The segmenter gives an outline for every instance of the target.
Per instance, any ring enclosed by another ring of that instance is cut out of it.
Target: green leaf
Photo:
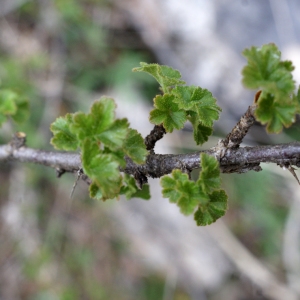
[[[180,109],[189,110],[200,102],[213,98],[212,94],[206,89],[202,89],[201,87],[195,86],[191,85],[193,86],[177,86],[172,90],[172,94],[176,95],[175,102],[178,103]]]
[[[148,184],[144,184],[141,191],[139,188],[132,196],[132,198],[140,198],[145,200],[149,200],[151,198],[149,186]]]
[[[135,194],[138,189],[137,185],[136,187],[135,179],[131,176],[127,174],[124,174],[123,180],[124,184],[121,188],[120,193],[121,194],[126,196],[127,200],[131,198]]]
[[[21,97],[17,97],[15,100],[15,103],[17,107],[17,110],[15,114],[13,116],[12,114],[12,119],[17,123],[22,123],[26,121],[29,117],[29,103],[27,99]]]
[[[172,177],[171,177],[167,175],[162,177],[160,181],[162,188],[163,186],[162,193],[164,198],[169,198],[169,202],[175,203],[178,201],[181,196],[181,192],[177,189],[177,182],[184,181],[188,180],[188,175],[184,173],[183,173],[179,170],[173,170],[171,174]]]
[[[219,164],[217,160],[213,157],[205,153],[201,153],[200,157],[201,161],[201,166],[202,170],[200,174],[200,176],[197,182],[202,188],[204,192],[208,194],[214,190],[219,188],[221,183],[220,174]]]
[[[127,119],[117,119],[119,120],[115,120],[112,124],[111,127],[97,136],[102,143],[113,151],[121,148],[126,138],[126,136],[128,132],[129,124]]]
[[[212,127],[205,126],[201,124],[198,117],[194,112],[190,111],[189,113],[190,115],[189,119],[193,126],[193,131],[194,139],[197,145],[201,145],[207,141],[209,137],[212,133],[213,132]]]
[[[284,103],[280,102],[276,102],[274,96],[268,93],[263,92],[260,96],[258,102],[258,107],[255,112],[256,119],[260,121],[263,124],[267,124],[267,132],[272,133],[278,133],[282,131],[283,126],[288,127],[295,122],[295,116],[297,109],[297,105],[294,100],[290,99],[290,101]]]
[[[194,218],[198,226],[203,226],[211,224],[224,215],[227,209],[227,198],[228,198],[224,190],[218,190],[209,195],[210,201],[205,205],[199,205],[198,210],[194,213]]]
[[[66,114],[66,116],[57,118],[51,125],[50,128],[54,136],[51,140],[51,144],[57,149],[69,151],[76,150],[78,147],[78,141],[76,135],[72,132],[70,128],[73,123],[73,115],[71,114]]]
[[[189,180],[188,175],[179,170],[173,170],[171,176],[163,176],[161,179],[161,186],[163,187],[162,192],[164,198],[169,198],[169,201],[173,203],[177,203],[182,213],[187,215],[193,213],[197,205],[202,204],[206,204],[209,200],[208,196],[203,193],[202,188],[198,184],[193,181]]]
[[[103,196],[100,189],[96,183],[94,182],[92,182],[89,187],[89,194],[91,198],[98,200],[102,200],[103,198]]]
[[[294,68],[290,61],[281,61],[281,53],[274,44],[263,45],[261,48],[254,47],[244,50],[243,55],[248,59],[248,64],[242,69],[243,79],[243,83],[247,88],[254,89],[260,89],[276,96],[274,97],[287,97],[294,91],[295,87],[291,72]]]
[[[164,127],[167,132],[171,132],[175,129],[179,129],[183,128],[184,124],[187,119],[186,112],[179,109],[177,104],[174,101],[175,96],[170,94],[164,94],[163,96],[159,95],[154,99],[154,105],[155,109],[150,112],[150,122],[151,122],[157,125],[163,124]]]
[[[217,104],[216,106],[216,99],[212,97],[210,98],[207,97],[193,107],[193,112],[194,110],[197,114],[199,118],[199,120],[204,126],[208,127],[212,127],[214,121],[219,119],[219,116],[221,109]]]
[[[151,199],[150,198],[150,196],[149,185],[147,184],[143,185],[142,190],[141,190],[137,187],[135,179],[131,176],[127,174],[125,174],[124,177],[124,184],[121,188],[120,194],[125,194],[127,199],[134,198],[141,198],[147,200]]]
[[[186,83],[181,79],[181,75],[179,71],[172,68],[168,66],[155,64],[149,64],[142,62],[140,64],[141,67],[134,68],[132,72],[145,72],[149,74],[155,78],[158,82],[162,88],[163,92],[166,93],[169,91],[169,87],[176,85],[181,85]]]
[[[111,155],[115,161],[117,161],[120,166],[120,167],[124,168],[126,167],[125,154],[123,150],[121,150],[111,151],[108,147],[104,147],[104,149],[102,151],[103,155],[104,154],[106,153]]]
[[[293,101],[295,105],[297,108],[296,113],[299,114],[300,114],[300,84],[298,87],[297,93],[293,95]]]
[[[129,129],[128,133],[125,140],[123,148],[124,152],[136,163],[139,164],[144,163],[148,152],[144,143],[144,141],[142,137],[137,131],[133,129]]]
[[[17,111],[16,99],[18,98],[18,95],[12,91],[8,90],[0,90],[0,114],[7,115],[14,115]]]
[[[115,161],[113,156],[109,154],[100,152],[97,142],[91,140],[87,138],[84,141],[82,145],[82,163],[84,172],[93,180],[94,184],[98,186],[99,190],[101,191],[102,197],[103,200],[110,199],[117,197],[120,191],[122,179],[119,169],[119,162]],[[97,192],[98,195],[100,192]]]
[[[116,107],[114,100],[110,98],[106,97],[101,97],[100,101],[95,101],[92,106],[89,114],[85,114],[81,112],[74,114],[72,127],[72,131],[77,134],[79,140],[84,142],[85,138],[99,139],[99,135],[107,130],[114,125],[114,120],[115,116],[114,111]],[[103,138],[107,141],[107,137]]]
[[[186,180],[183,182],[178,181],[177,185],[179,192],[180,190],[181,196],[178,201],[177,204],[180,208],[180,210],[183,214],[188,215],[193,213],[196,207],[199,203],[203,202],[203,198],[204,194],[199,190],[199,188],[194,181]]]

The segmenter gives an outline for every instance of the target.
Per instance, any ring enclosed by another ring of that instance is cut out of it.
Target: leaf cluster
[[[15,122],[20,123],[26,121],[29,115],[29,104],[28,100],[23,97],[19,95],[15,92],[9,89],[1,89],[0,92],[0,127],[7,119],[7,117],[11,117]]]
[[[208,138],[212,133],[213,122],[218,119],[221,108],[216,104],[216,100],[209,91],[197,86],[187,86],[181,78],[181,75],[179,71],[167,66],[155,64],[140,63],[141,66],[133,69],[133,71],[142,72],[146,72],[155,78],[160,85],[163,92],[163,95],[157,95],[154,99],[154,108],[150,113],[150,122],[157,125],[163,124],[166,132],[171,132],[175,129],[179,130],[183,128],[186,121],[190,121],[194,130],[194,139],[197,144],[202,144],[208,140]]]
[[[161,178],[161,184],[163,188],[162,192],[164,198],[169,198],[169,201],[178,205],[182,213],[188,215],[194,213],[194,218],[198,226],[202,226],[210,224],[214,222],[219,218],[224,215],[227,209],[227,196],[224,190],[220,189],[221,180],[220,179],[220,171],[218,162],[215,158],[204,153],[200,155],[201,161],[201,166],[202,170],[197,181],[193,181],[189,179],[188,175],[180,170],[173,170],[171,176],[165,176]]]
[[[247,88],[254,89],[259,89],[262,91],[257,101],[257,108],[255,113],[256,119],[263,124],[267,124],[267,131],[270,133],[279,133],[283,127],[289,127],[295,120],[295,116],[299,111],[299,91],[297,95],[293,94],[295,89],[295,83],[293,79],[292,72],[294,68],[291,61],[281,61],[281,53],[275,44],[268,44],[261,47],[252,47],[249,49],[245,49],[243,53],[247,60],[247,65],[242,69],[243,79],[243,83]]]
[[[149,190],[145,187],[143,191],[139,192],[133,178],[131,180],[126,176],[122,177],[119,168],[126,165],[124,158],[127,154],[135,163],[139,164],[144,163],[147,153],[142,136],[135,130],[130,128],[127,119],[115,119],[115,110],[116,106],[113,99],[107,97],[103,97],[98,101],[94,102],[88,114],[82,112],[78,112],[74,114],[67,114],[66,116],[57,118],[50,128],[53,133],[53,137],[51,142],[54,147],[61,150],[73,151],[80,148],[82,161],[83,170],[93,181],[90,187],[90,197],[105,200],[117,197],[120,193],[124,194],[128,197],[138,196],[147,199]]]

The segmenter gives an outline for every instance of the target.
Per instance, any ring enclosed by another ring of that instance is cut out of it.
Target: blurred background
[[[150,180],[152,198],[148,201],[138,199],[98,202],[88,198],[88,188],[84,182],[79,182],[71,200],[70,195],[77,176],[67,173],[58,180],[54,170],[41,166],[7,162],[0,165],[0,299],[64,300],[79,299],[203,300],[300,299],[300,216],[299,187],[292,175],[276,166],[263,165],[263,172],[238,175],[223,175],[223,185],[229,196],[229,208],[225,217],[204,229],[197,227],[192,217],[182,216],[175,205],[162,198],[158,180]],[[283,57],[294,62],[296,82],[300,83],[300,2],[296,0],[269,1],[253,0],[185,0],[81,0],[0,0],[0,87],[12,89],[30,100],[30,119],[19,127],[9,121],[0,130],[0,144],[8,143],[16,130],[26,132],[28,147],[52,150],[49,127],[56,117],[80,110],[87,112],[93,101],[105,94],[116,99],[118,117],[127,117],[133,127],[146,136],[154,126],[147,121],[153,98],[158,92],[158,85],[150,76],[130,72],[142,61],[169,65],[180,70],[186,82],[209,89],[217,99],[223,112],[219,121],[215,123],[213,137],[202,147],[196,147],[193,141],[191,128],[187,125],[182,131],[169,134],[155,146],[156,153],[182,153],[212,147],[229,132],[252,102],[255,91],[246,91],[241,84],[241,70],[246,62],[241,53],[247,47],[273,42],[281,49]],[[249,132],[242,145],[256,145],[285,143],[297,140],[299,133],[299,122],[278,135],[267,135],[263,127],[257,123]]]

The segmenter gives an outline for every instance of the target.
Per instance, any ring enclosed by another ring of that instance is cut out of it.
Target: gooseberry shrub
[[[153,131],[144,139],[138,131],[131,128],[127,118],[115,119],[116,102],[111,98],[104,96],[92,104],[89,112],[68,113],[63,117],[58,117],[50,126],[53,136],[51,143],[57,150],[80,152],[82,173],[89,178],[89,197],[104,201],[125,195],[127,199],[137,197],[147,200],[151,198],[146,177],[160,177],[163,198],[168,198],[171,203],[176,203],[182,213],[186,215],[193,214],[197,225],[201,226],[210,224],[225,214],[228,204],[226,192],[221,188],[220,165],[227,149],[238,149],[243,138],[255,120],[266,126],[267,133],[278,133],[295,122],[296,116],[300,111],[300,91],[296,89],[292,74],[294,68],[291,61],[281,61],[281,53],[273,43],[259,47],[254,47],[244,50],[243,54],[247,60],[247,64],[242,71],[244,87],[258,91],[253,104],[228,136],[212,149],[198,152],[198,163],[192,167],[177,157],[179,162],[161,172],[156,173],[153,165],[150,171],[145,171],[147,165],[155,164],[155,159],[161,157],[154,152],[155,143],[166,134],[183,128],[187,121],[191,123],[195,144],[201,145],[207,142],[213,131],[214,121],[218,120],[221,110],[211,92],[198,86],[186,85],[179,71],[165,65],[141,63],[139,67],[133,68],[133,72],[145,72],[154,78],[160,85],[160,90],[153,100],[154,108],[150,111],[149,120],[154,126]],[[15,122],[22,122],[28,115],[28,103],[14,92],[7,90],[0,90],[0,125],[10,116]],[[191,179],[190,173],[195,167],[200,169],[199,177],[195,180]],[[134,171],[129,171],[129,165],[134,166]]]

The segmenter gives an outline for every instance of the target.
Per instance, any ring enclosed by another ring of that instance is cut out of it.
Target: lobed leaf
[[[188,180],[188,175],[184,173],[183,173],[179,170],[176,169],[172,171],[171,176],[171,177],[167,175],[162,177],[160,181],[162,188],[163,186],[162,193],[164,198],[169,198],[169,202],[175,203],[179,200],[181,196],[181,192],[177,189],[177,182],[180,182]]]
[[[150,193],[149,186],[148,184],[144,184],[141,191],[138,187],[137,187],[135,179],[131,176],[127,174],[125,174],[123,179],[124,183],[125,184],[121,187],[120,194],[125,194],[125,195],[127,199],[134,198],[141,198],[145,200],[149,200],[150,198]]]
[[[201,87],[191,85],[193,86],[177,86],[172,90],[172,94],[176,95],[175,102],[179,104],[179,108],[187,110],[191,109],[200,102],[213,98],[212,94],[206,89],[202,89]]]
[[[186,180],[183,182],[178,182],[178,183],[177,187],[181,194],[181,196],[178,201],[177,204],[180,208],[180,210],[183,214],[188,215],[193,213],[195,209],[199,204],[207,201],[208,200],[206,196],[195,182],[190,180]]]
[[[267,124],[267,131],[270,133],[278,133],[282,130],[283,126],[288,127],[295,121],[295,115],[298,111],[299,103],[297,100],[297,95],[292,95],[295,88],[295,84],[291,72],[295,69],[290,61],[281,61],[281,53],[274,44],[263,45],[261,48],[253,47],[242,52],[249,62],[243,69],[243,82],[246,87],[254,89],[261,89],[262,91],[257,102],[258,107],[255,113],[256,119],[263,124]]]
[[[276,102],[275,97],[268,93],[263,92],[260,96],[258,102],[258,106],[255,112],[256,118],[263,124],[267,124],[267,128],[266,128],[269,133],[278,133],[282,131],[283,126],[288,127],[295,122],[295,115],[297,111],[297,104],[291,98],[289,102],[282,103],[284,102]]]
[[[212,133],[213,132],[212,127],[210,127],[202,125],[198,117],[194,112],[190,111],[189,112],[189,119],[192,124],[193,128],[193,133],[194,139],[197,145],[201,145],[205,143],[208,139],[209,137]]]
[[[169,201],[173,203],[177,203],[179,208],[182,213],[187,215],[193,213],[197,205],[204,204],[210,199],[203,192],[200,186],[196,182],[189,180],[188,175],[179,170],[173,170],[171,176],[165,176],[161,178],[162,192],[164,198],[169,198]]]
[[[101,97],[99,101],[95,101],[92,106],[89,114],[87,114],[80,112],[74,114],[73,119],[73,123],[71,128],[73,132],[77,134],[79,140],[84,142],[85,138],[99,139],[99,135],[114,125],[114,117],[115,119],[114,113],[116,106],[113,99],[106,97]]]
[[[118,168],[119,164],[112,155],[105,153],[101,153],[98,146],[97,142],[91,140],[91,139],[86,138],[82,145],[82,164],[84,172],[93,180],[94,184],[93,191],[95,191],[95,185],[97,185],[98,189],[97,193],[98,195],[102,194],[102,200],[111,199],[117,197],[120,191],[121,186],[122,182],[122,178],[120,172]],[[91,189],[89,193],[92,193]]]
[[[53,134],[53,137],[50,142],[57,149],[69,151],[76,150],[78,147],[78,141],[76,136],[71,130],[71,126],[73,123],[73,115],[71,114],[66,114],[66,116],[57,118],[51,125],[50,128]]]
[[[200,174],[199,178],[197,182],[202,188],[205,193],[210,193],[214,190],[219,188],[221,183],[220,174],[219,164],[216,158],[213,157],[205,153],[201,153],[200,157],[201,161],[201,166],[202,170]]]
[[[194,106],[193,111],[194,111],[198,114],[199,120],[204,126],[208,127],[212,127],[214,121],[219,119],[219,116],[221,109],[216,103],[216,99],[212,97],[210,98],[207,97],[199,102],[198,104]]]
[[[243,83],[247,88],[254,89],[260,89],[276,96],[274,97],[283,96],[287,96],[294,91],[295,87],[291,72],[294,68],[290,61],[281,61],[281,53],[274,44],[269,44],[261,47],[262,48],[253,47],[244,50],[243,55],[248,59],[248,64],[242,69],[243,79]]]
[[[198,123],[201,122],[204,126],[208,127],[212,127],[214,121],[219,118],[219,113],[222,109],[216,104],[216,100],[209,91],[200,87],[196,86],[178,86],[171,91],[175,96],[174,100],[178,105],[180,109],[194,111],[197,115],[198,119]]]
[[[124,152],[132,159],[135,163],[140,164],[145,162],[148,152],[144,143],[144,141],[142,137],[137,131],[133,129],[129,129],[128,133],[125,140],[123,147]]]
[[[134,72],[145,72],[149,74],[155,78],[158,82],[162,88],[163,92],[166,93],[168,92],[170,87],[176,85],[181,85],[186,83],[181,79],[181,75],[179,71],[172,68],[168,66],[155,64],[150,64],[143,62],[141,62],[139,67],[133,69]]]
[[[210,201],[205,205],[200,205],[194,215],[194,218],[198,226],[203,226],[211,224],[224,215],[227,209],[227,198],[228,198],[224,190],[217,190],[219,191],[215,191],[211,194],[209,196]]]
[[[123,145],[124,141],[125,141],[129,126],[128,120],[126,119],[119,119],[114,121],[110,127],[106,130],[98,135],[97,137],[102,143],[113,151],[120,149]]]
[[[151,122],[157,125],[163,124],[164,127],[167,132],[171,132],[175,129],[179,129],[183,128],[184,124],[187,119],[186,112],[183,110],[179,109],[178,105],[174,101],[175,96],[171,94],[164,94],[163,96],[159,95],[155,97],[154,102],[155,109],[150,112],[150,122]]]

